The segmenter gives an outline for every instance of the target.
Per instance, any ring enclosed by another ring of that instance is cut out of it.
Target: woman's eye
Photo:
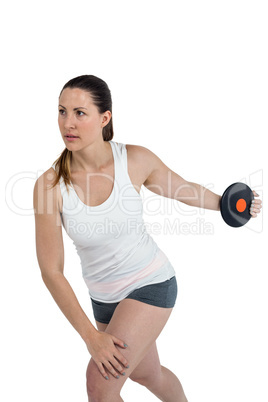
[[[63,109],[59,109],[59,114],[63,116],[67,115],[66,114],[66,111]],[[81,111],[77,110],[79,111],[76,111],[77,116],[81,116],[85,115],[85,113]]]

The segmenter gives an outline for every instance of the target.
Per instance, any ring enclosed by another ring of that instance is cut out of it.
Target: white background
[[[42,281],[36,257],[32,193],[35,180],[48,169],[64,148],[57,124],[57,105],[59,92],[66,81],[80,74],[93,74],[107,81],[112,93],[115,141],[148,147],[171,168],[186,179],[207,186],[220,195],[230,183],[244,181],[259,192],[265,207],[264,188],[267,164],[267,147],[264,143],[267,136],[268,44],[267,5],[266,1],[195,1],[69,1],[37,2],[26,0],[5,3],[1,10],[1,185],[7,196],[1,198],[2,221],[1,302],[1,380],[0,399],[4,401],[51,402],[86,402],[85,373],[90,356],[83,342],[58,308]],[[238,229],[228,227],[217,212],[186,208],[175,210],[173,200],[154,198],[162,207],[153,215],[145,212],[144,221],[164,223],[166,219],[179,221],[181,230],[174,233],[152,233],[154,238],[176,268],[179,289],[177,304],[158,342],[161,363],[173,370],[181,380],[189,402],[268,402],[267,378],[268,354],[267,301],[267,227],[264,223],[265,212],[257,219]],[[89,296],[81,275],[80,263],[72,242],[63,230],[65,246],[65,273],[89,318],[93,320]],[[146,390],[129,380],[121,393],[125,401],[156,401],[155,397]],[[211,234],[206,234],[203,227],[210,228]],[[152,193],[143,191],[145,196],[152,197]]]

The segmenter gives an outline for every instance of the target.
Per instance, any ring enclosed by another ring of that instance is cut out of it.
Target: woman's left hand
[[[256,218],[261,211],[262,205],[262,201],[259,199],[254,198],[251,204],[250,209],[250,213],[253,218]],[[253,190],[254,197],[259,197],[259,195]]]

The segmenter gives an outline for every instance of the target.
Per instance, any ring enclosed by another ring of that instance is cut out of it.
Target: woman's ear
[[[112,115],[110,111],[105,111],[107,112],[103,113],[102,118],[102,128],[106,126],[109,122],[111,119]]]

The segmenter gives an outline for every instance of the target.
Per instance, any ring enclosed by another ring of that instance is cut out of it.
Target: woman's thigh
[[[145,385],[152,380],[156,382],[161,374],[161,366],[158,352],[156,342],[155,340],[144,357],[137,366],[132,372],[129,377],[132,380],[138,382],[143,385]],[[105,331],[108,325],[108,324],[101,323],[96,321],[97,328],[101,331]]]
[[[138,301],[131,299],[124,299],[118,306],[114,313],[112,318],[105,331],[123,340],[128,346],[128,348],[122,351],[129,363],[130,367],[130,371],[133,371],[152,346],[163,329],[172,311],[172,308],[163,308],[154,306]]]
[[[114,392],[119,391],[128,377],[137,378],[144,372],[137,368],[144,358],[146,363],[147,370],[151,367],[150,362],[158,358],[155,342],[165,325],[172,311],[172,308],[163,308],[154,306],[130,299],[124,299],[117,307],[110,322],[105,328],[105,332],[109,333],[123,340],[129,346],[120,352],[127,358],[129,364],[129,368],[125,370],[126,375],[116,379],[110,374],[109,381],[104,380],[92,358],[89,364],[89,369],[91,380],[97,381],[101,387],[103,392]],[[98,326],[100,330],[104,330],[104,325]],[[146,354],[148,358],[145,360]]]

